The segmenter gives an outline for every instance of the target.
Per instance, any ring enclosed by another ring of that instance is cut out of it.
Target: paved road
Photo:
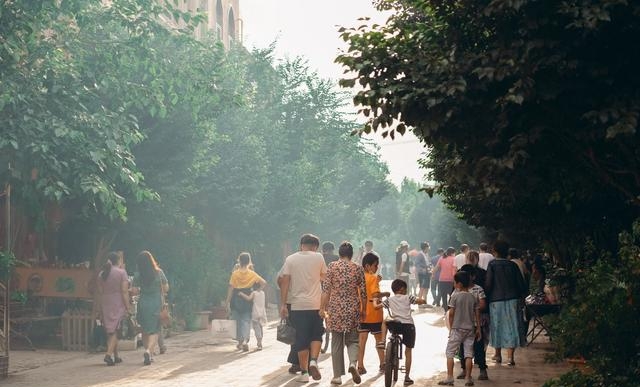
[[[233,342],[215,342],[206,331],[183,334],[167,339],[169,350],[166,355],[157,356],[152,366],[142,367],[142,350],[122,352],[124,362],[114,367],[106,367],[102,360],[103,354],[90,354],[56,351],[12,351],[9,378],[1,383],[8,386],[25,387],[47,386],[52,387],[152,386],[156,387],[203,386],[244,387],[250,386],[289,387],[305,386],[295,381],[295,377],[287,372],[288,365],[285,361],[288,347],[275,340],[275,327],[271,326],[265,330],[264,350],[245,353],[237,351]],[[443,325],[441,310],[428,309],[416,312],[417,342],[411,375],[417,386],[430,386],[443,376],[442,372],[445,368],[444,351],[447,333]],[[542,357],[548,345],[534,345],[518,352],[516,359],[519,365],[514,368],[492,364],[489,370],[490,381],[477,381],[475,385],[498,387],[516,384],[525,387],[540,386],[545,379],[558,374],[567,368],[563,365],[545,365]],[[365,363],[369,372],[363,376],[361,387],[384,387],[383,375],[377,373],[378,360],[374,350],[373,338],[369,339]],[[331,360],[327,353],[318,360],[323,379],[307,384],[313,386],[329,386],[332,375]],[[343,386],[353,386],[351,379],[343,376]],[[402,376],[396,386],[402,386]],[[463,381],[457,381],[456,385],[464,385]]]

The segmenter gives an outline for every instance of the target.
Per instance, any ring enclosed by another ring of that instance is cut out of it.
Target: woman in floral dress
[[[326,320],[327,329],[331,332],[331,349],[333,372],[332,384],[342,384],[341,376],[345,374],[344,357],[344,348],[346,345],[349,361],[349,366],[348,370],[351,374],[355,384],[360,384],[361,378],[357,369],[357,363],[359,348],[359,336],[358,329],[361,316],[365,315],[365,309],[367,300],[363,267],[351,261],[353,254],[353,246],[348,242],[343,242],[339,248],[339,260],[330,264],[325,278],[322,284],[323,292],[320,313]]]

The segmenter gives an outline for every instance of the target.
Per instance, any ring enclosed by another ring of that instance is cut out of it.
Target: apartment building
[[[235,42],[241,41],[242,37],[242,19],[240,18],[239,5],[240,0],[178,0],[178,6],[182,11],[199,12],[203,12],[207,14],[207,22],[202,24],[195,32],[197,38],[201,38],[208,33],[214,33],[223,43],[227,49]],[[168,2],[173,0],[164,0]]]

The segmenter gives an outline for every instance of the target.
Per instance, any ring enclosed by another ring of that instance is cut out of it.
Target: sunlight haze
[[[315,70],[323,77],[337,80],[343,75],[343,69],[333,61],[342,48],[346,47],[337,30],[340,26],[355,27],[364,23],[358,19],[362,17],[370,17],[372,22],[383,24],[387,18],[375,9],[370,0],[329,0],[321,1],[299,0],[241,0],[240,14],[243,21],[244,43],[246,47],[264,48],[276,41],[276,55],[280,58],[302,56],[309,61],[310,68]],[[381,156],[389,166],[392,182],[397,185],[406,177],[418,181],[422,181],[423,171],[418,168],[417,160],[425,150],[411,132],[393,141],[382,138],[381,134],[369,135],[381,148]]]

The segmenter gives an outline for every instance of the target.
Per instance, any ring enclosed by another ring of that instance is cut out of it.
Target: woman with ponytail
[[[107,334],[107,349],[104,361],[108,366],[112,366],[123,361],[117,353],[118,337],[116,332],[120,323],[127,315],[131,310],[131,306],[129,298],[129,284],[127,272],[123,268],[123,256],[121,252],[110,252],[105,258],[98,280],[98,287],[100,307],[100,319],[104,327]]]
[[[138,271],[134,279],[134,283],[139,287],[139,292],[140,296],[137,308],[137,313],[138,321],[142,329],[143,344],[145,348],[144,357],[144,365],[150,365],[152,355],[158,342],[158,335],[161,330],[159,318],[163,303],[163,294],[167,293],[169,289],[168,281],[164,273],[159,267],[155,259],[149,251],[141,251],[137,258],[137,265]]]

